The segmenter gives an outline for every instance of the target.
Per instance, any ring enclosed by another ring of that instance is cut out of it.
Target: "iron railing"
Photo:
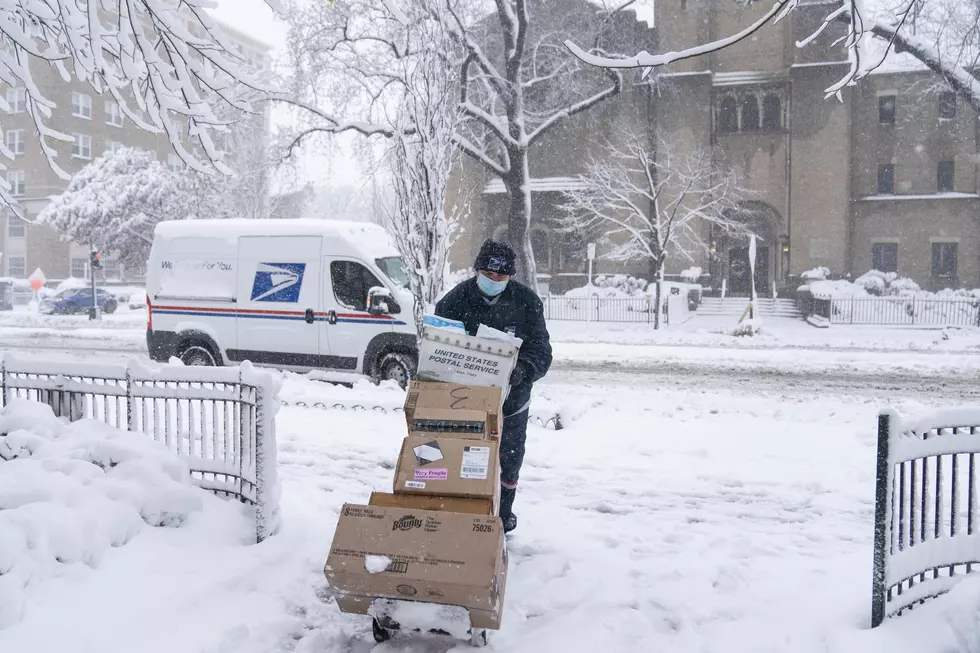
[[[948,591],[960,578],[980,568],[980,503],[977,498],[978,480],[976,454],[980,453],[980,410],[942,410],[913,420],[903,420],[895,412],[885,411],[879,414],[875,510],[872,627],[877,627],[887,617],[899,614]]]
[[[278,384],[269,373],[256,371],[248,363],[236,368],[212,368],[165,366],[155,369],[133,362],[123,365],[30,361],[4,356],[0,361],[0,406],[19,398],[47,403],[57,415],[71,420],[95,419],[117,428],[146,434],[186,462],[194,484],[221,496],[230,497],[255,507],[257,542],[274,532],[278,518],[277,484],[274,417],[277,407]]]
[[[826,318],[832,324],[880,325],[959,326],[980,326],[980,300],[968,298],[945,299],[905,297],[815,297],[813,301],[813,314]]]
[[[625,298],[615,298],[547,296],[542,298],[545,310],[545,319],[550,320],[590,321],[603,322],[628,322],[653,323],[655,319],[655,301],[653,297]],[[666,300],[664,303],[664,315],[666,315]]]

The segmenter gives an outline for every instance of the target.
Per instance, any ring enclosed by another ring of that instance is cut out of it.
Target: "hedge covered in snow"
[[[946,289],[936,292],[925,291],[914,281],[907,278],[899,277],[897,273],[872,270],[851,281],[846,279],[830,280],[830,270],[824,266],[804,272],[800,277],[806,282],[797,289],[801,292],[808,292],[817,298],[868,297],[900,297],[926,299],[980,299],[980,289]]]

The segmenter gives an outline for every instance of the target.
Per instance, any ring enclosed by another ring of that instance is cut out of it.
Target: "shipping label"
[[[465,479],[486,480],[488,476],[490,461],[490,447],[486,447],[466,446],[463,451],[460,478]]]
[[[425,482],[409,481],[405,481],[404,485],[406,488],[417,489],[425,489]]]

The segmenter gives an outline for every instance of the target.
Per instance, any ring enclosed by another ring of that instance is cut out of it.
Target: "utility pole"
[[[98,302],[96,279],[96,270],[102,267],[98,250],[92,244],[90,252],[90,263],[92,302],[92,306],[89,311],[89,319],[98,321],[101,320],[101,308]]]

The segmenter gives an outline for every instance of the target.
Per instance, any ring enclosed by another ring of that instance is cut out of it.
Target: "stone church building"
[[[585,284],[586,244],[601,235],[559,231],[561,191],[575,188],[591,157],[600,156],[604,144],[631,130],[649,133],[652,142],[662,138],[683,150],[708,149],[720,164],[735,171],[739,185],[749,191],[744,203],[745,217],[758,237],[756,285],[762,292],[797,287],[802,272],[823,265],[835,275],[856,277],[874,268],[912,278],[924,288],[980,287],[980,201],[977,172],[978,118],[969,105],[944,88],[941,80],[908,55],[891,53],[875,72],[843,90],[840,100],[826,97],[826,90],[848,72],[847,52],[832,43],[842,34],[835,26],[803,49],[794,44],[811,33],[828,13],[826,2],[804,3],[777,25],[767,25],[749,39],[714,54],[678,62],[640,81],[639,71],[624,71],[624,92],[590,111],[570,119],[531,151],[532,241],[542,286],[556,292]],[[731,0],[657,0],[654,26],[635,26],[629,34],[650,53],[679,50],[731,34],[758,19],[769,7],[760,2],[747,6]],[[455,183],[470,196],[470,215],[453,251],[454,268],[469,266],[484,236],[504,237],[507,200],[502,181],[465,159]],[[708,230],[694,262],[678,256],[668,258],[667,277],[693,265],[704,269],[703,284],[717,290],[724,280],[730,294],[748,293],[747,241],[715,237]],[[649,265],[641,261],[616,264],[600,259],[605,246],[600,242],[596,273],[624,272],[649,277]]]

